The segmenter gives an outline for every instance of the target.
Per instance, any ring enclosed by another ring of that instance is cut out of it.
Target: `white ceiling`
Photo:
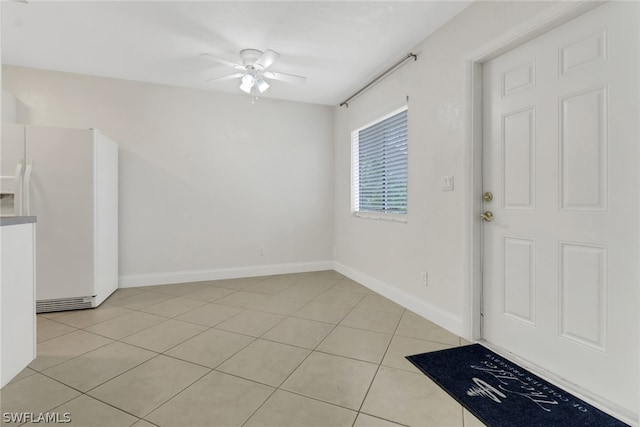
[[[265,97],[330,105],[338,104],[387,67],[406,55],[413,47],[467,6],[471,1],[99,1],[28,1],[2,1],[2,64],[22,66],[202,89],[239,93],[238,80],[207,84],[207,79],[232,73],[233,69],[198,55],[205,52],[240,63],[239,51],[246,48],[271,49],[280,53],[282,57],[270,68],[275,71],[306,76],[308,81],[302,86],[275,81]]]

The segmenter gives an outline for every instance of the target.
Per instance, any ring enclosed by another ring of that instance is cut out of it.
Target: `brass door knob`
[[[491,222],[494,218],[494,216],[492,212],[490,211],[486,211],[480,215],[483,220],[487,222]]]
[[[488,191],[483,194],[483,199],[485,202],[489,202],[493,200],[493,194],[490,192]]]

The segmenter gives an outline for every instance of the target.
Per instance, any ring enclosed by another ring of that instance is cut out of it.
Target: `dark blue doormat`
[[[485,424],[491,427],[564,427],[581,426],[618,427],[627,425],[535,375],[529,371],[505,359],[478,343],[466,346],[405,357]]]

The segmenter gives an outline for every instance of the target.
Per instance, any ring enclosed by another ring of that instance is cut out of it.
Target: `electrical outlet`
[[[426,272],[422,272],[421,275],[421,281],[422,285],[427,286],[428,286],[428,273]]]
[[[260,256],[264,256],[264,247],[260,247]]]

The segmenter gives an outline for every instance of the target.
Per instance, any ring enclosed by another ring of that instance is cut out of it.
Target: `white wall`
[[[246,97],[11,67],[6,67],[2,85],[29,107],[30,121],[37,124],[98,128],[121,143],[121,272],[130,283],[162,280],[154,275],[169,272],[230,269],[251,265],[309,262],[336,259],[336,268],[455,332],[463,334],[462,320],[469,259],[467,250],[471,237],[463,224],[471,192],[468,160],[470,112],[466,110],[469,53],[554,5],[550,2],[476,2],[414,49],[419,61],[408,63],[346,107],[334,108],[333,121],[329,107],[263,100],[252,106]],[[409,95],[409,211],[406,224],[352,218],[350,214],[350,131],[401,105]],[[440,177],[454,174],[455,192],[440,191]],[[419,284],[422,270],[429,273],[429,287]],[[334,154],[326,142],[334,138]],[[237,275],[237,270],[216,273]],[[264,245],[265,257],[258,255]]]
[[[28,108],[12,94],[3,89],[2,92],[2,105],[1,109],[2,123],[24,123],[28,122]]]
[[[335,255],[337,269],[458,334],[469,335],[462,324],[468,280],[469,263],[468,250],[472,237],[465,223],[471,193],[471,174],[466,156],[470,149],[470,112],[466,108],[469,86],[469,55],[483,45],[497,38],[533,16],[550,8],[555,3],[539,2],[476,2],[415,48],[419,60],[409,62],[344,108],[335,107],[335,217],[334,221]],[[350,131],[392,110],[409,96],[409,172],[407,224],[354,218],[350,213]],[[454,192],[441,192],[441,177],[445,175],[454,175]],[[428,287],[421,284],[421,271],[428,272]]]
[[[332,259],[333,165],[333,113],[330,107],[262,99],[252,106],[250,97],[8,66],[3,68],[3,87],[29,107],[29,124],[98,129],[120,143],[120,273],[122,286],[184,281],[330,268]]]

